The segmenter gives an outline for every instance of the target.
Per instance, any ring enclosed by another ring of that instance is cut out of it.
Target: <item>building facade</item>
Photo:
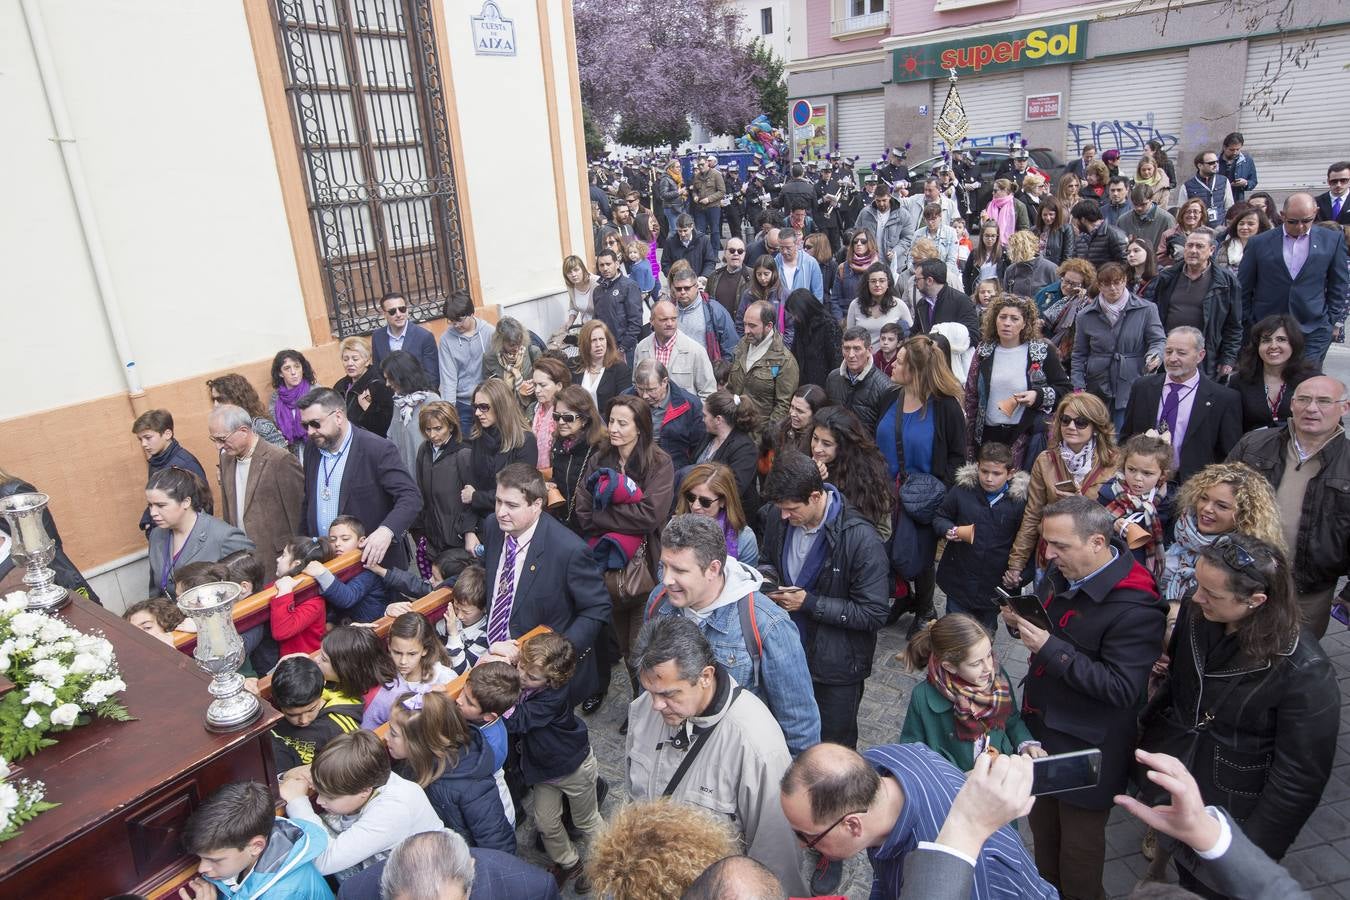
[[[790,20],[791,0],[735,0],[735,5],[742,15],[742,35],[746,41],[759,39],[780,58],[785,60],[789,58],[791,37]]]
[[[956,68],[959,92],[970,124],[966,147],[1006,147],[1011,140],[1052,150],[1067,161],[1077,157],[1083,144],[1122,151],[1122,169],[1132,169],[1148,139],[1159,139],[1177,165],[1179,179],[1193,175],[1192,157],[1202,149],[1216,150],[1227,132],[1241,131],[1259,170],[1261,187],[1281,195],[1292,190],[1323,185],[1327,162],[1344,157],[1344,129],[1334,126],[1349,75],[1342,68],[1350,53],[1350,8],[1337,0],[1311,0],[1294,6],[1279,30],[1273,17],[1254,21],[1235,11],[1232,0],[1201,0],[1169,4],[1170,13],[1144,12],[1134,1],[1079,4],[1058,0],[928,0],[903,4],[893,0],[793,0],[792,16],[799,32],[788,65],[790,98],[827,108],[833,144],[865,165],[877,159],[884,148],[911,144],[909,160],[920,161],[944,149],[933,128],[949,89],[948,69]]]
[[[271,357],[283,347],[301,350],[328,386],[341,376],[336,341],[380,327],[378,300],[389,289],[405,293],[418,319],[439,334],[445,297],[457,290],[547,336],[564,317],[559,262],[568,253],[588,251],[591,235],[571,3],[521,0],[305,0],[145,0],[132,4],[93,4],[64,0],[0,0],[0,56],[6,60],[4,153],[12,184],[0,217],[0,244],[7,248],[5,320],[11,345],[0,363],[0,468],[47,491],[67,552],[113,609],[146,595],[145,541],[136,524],[144,504],[145,462],[129,429],[139,412],[162,407],[175,415],[175,435],[213,475],[217,455],[207,436],[208,377],[240,371],[267,400]]]

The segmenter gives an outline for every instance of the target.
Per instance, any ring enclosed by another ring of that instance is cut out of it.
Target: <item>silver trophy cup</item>
[[[241,585],[229,582],[210,582],[185,591],[178,597],[178,606],[197,625],[197,640],[193,655],[199,666],[213,678],[209,690],[213,698],[206,711],[206,729],[213,732],[235,731],[248,725],[260,716],[261,708],[258,698],[244,689],[244,678],[237,671],[245,655],[244,644],[235,626],[232,616],[234,602],[242,593]]]
[[[23,578],[28,599],[27,608],[31,610],[54,611],[69,603],[69,591],[55,582],[55,573],[49,566],[56,554],[55,540],[46,532],[44,516],[49,500],[48,495],[34,492],[16,494],[0,499],[0,512],[9,523],[13,557],[17,563],[25,566],[27,570]]]

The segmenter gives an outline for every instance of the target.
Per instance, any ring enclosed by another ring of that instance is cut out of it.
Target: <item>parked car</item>
[[[1010,150],[1006,148],[981,148],[971,151],[980,181],[987,185],[992,181],[997,170],[1008,160]],[[1047,148],[1029,148],[1032,166],[1048,175],[1051,185],[1056,184],[1066,165],[1058,154]],[[910,166],[911,182],[921,181],[935,166],[947,162],[943,156],[934,156]]]

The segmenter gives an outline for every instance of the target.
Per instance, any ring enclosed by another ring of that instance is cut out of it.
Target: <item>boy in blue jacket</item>
[[[332,900],[333,894],[312,861],[327,847],[328,839],[322,827],[299,819],[276,818],[274,801],[267,787],[257,782],[240,782],[226,785],[209,797],[187,822],[183,839],[186,850],[199,857],[198,876],[189,883],[188,889],[194,897],[222,896],[237,900]]]

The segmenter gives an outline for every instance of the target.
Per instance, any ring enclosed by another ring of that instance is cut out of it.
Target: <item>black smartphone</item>
[[[767,595],[776,592],[780,590],[780,586],[776,581],[765,576],[760,586],[759,591]]]
[[[1097,786],[1101,774],[1102,752],[1094,748],[1033,759],[1033,781],[1031,794],[1041,796]]]
[[[1050,619],[1038,597],[1033,594],[1021,594],[1013,595],[1000,586],[996,588],[996,600],[1000,606],[1008,606],[1019,616],[1027,621],[1048,632],[1053,631]]]

